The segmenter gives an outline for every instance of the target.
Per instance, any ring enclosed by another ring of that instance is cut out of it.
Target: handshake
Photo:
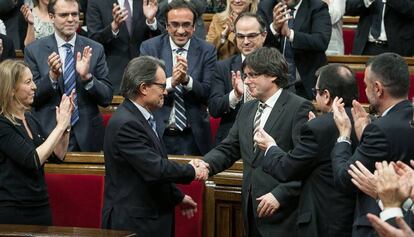
[[[189,164],[192,165],[195,171],[195,180],[204,181],[208,179],[209,175],[209,164],[200,159],[194,159],[190,161]]]

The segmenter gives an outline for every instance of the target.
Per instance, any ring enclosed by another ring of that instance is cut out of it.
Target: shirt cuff
[[[381,220],[385,221],[392,218],[399,217],[403,217],[403,214],[401,208],[388,208],[384,210],[380,213],[380,216]]]
[[[187,91],[191,91],[193,87],[193,80],[191,76],[188,76],[189,81],[188,81],[187,85],[182,85]]]
[[[290,29],[289,42],[293,42],[294,38],[294,30],[292,29]]]
[[[146,25],[153,31],[157,30],[157,20],[158,19],[154,18],[154,22],[151,24],[149,24],[147,18],[146,21]]]
[[[117,38],[119,33],[119,28],[116,32],[111,30],[112,34],[114,38]]]
[[[234,91],[234,88],[229,94],[229,105],[231,109],[235,109],[238,103],[241,101],[242,97],[238,98],[237,97]]]
[[[370,6],[375,0],[363,0],[364,4],[366,8],[369,8]]]
[[[92,80],[84,85],[84,89],[88,91],[89,90],[93,87],[94,83],[93,79],[90,79]]]
[[[276,146],[277,148],[277,144],[275,143],[276,144],[272,144],[269,146],[268,147],[265,152],[264,155],[265,157],[267,153],[270,148]]]
[[[172,89],[172,77],[168,77],[166,80],[166,89],[168,92],[172,91],[173,87]]]
[[[271,31],[273,35],[278,36],[279,36],[279,33],[274,29],[273,24],[274,23],[271,23],[269,28],[270,28]]]
[[[51,82],[52,88],[56,90],[58,85],[56,84],[58,84],[57,81],[56,81],[49,77],[49,78]]]

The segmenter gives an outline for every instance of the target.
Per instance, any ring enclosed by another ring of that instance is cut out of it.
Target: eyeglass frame
[[[55,15],[56,15],[60,17],[60,18],[64,18],[65,19],[69,18],[69,16],[72,16],[72,18],[78,18],[80,17],[80,13],[78,12],[68,12],[56,13],[56,12],[52,14]]]
[[[194,27],[194,24],[189,22],[180,23],[178,22],[170,22],[172,23],[167,23],[167,26],[173,29],[178,30],[179,28],[183,28],[184,30],[188,30]]]
[[[311,88],[313,96],[316,97],[316,95],[320,93],[321,89],[319,88],[314,87],[312,88]]]
[[[149,84],[156,85],[160,87],[161,89],[166,90],[167,84],[168,83],[161,83],[155,82],[151,82],[147,84]]]
[[[250,78],[252,79],[256,79],[260,76],[265,74],[259,73],[251,72],[253,73],[242,73],[241,77],[244,82],[248,76]]]
[[[258,32],[246,34],[246,35],[239,33],[236,32],[235,35],[236,40],[240,40],[241,41],[246,39],[246,37],[248,41],[252,41],[256,39],[259,35],[263,34],[263,32]]]

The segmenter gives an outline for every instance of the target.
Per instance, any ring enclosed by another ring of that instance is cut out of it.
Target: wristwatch
[[[349,137],[345,136],[340,136],[339,138],[338,136],[337,143],[343,142],[346,142],[351,145],[351,141]]]

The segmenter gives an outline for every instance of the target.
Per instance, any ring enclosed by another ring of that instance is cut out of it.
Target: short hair
[[[195,24],[198,17],[198,14],[196,10],[195,6],[192,2],[184,0],[174,0],[169,3],[167,8],[165,12],[165,21],[168,25],[168,14],[171,10],[182,9],[189,9],[193,14],[193,24]]]
[[[255,18],[259,24],[260,26],[260,32],[266,32],[266,24],[261,16],[255,13],[248,12],[244,12],[240,14],[239,14],[237,18],[235,19],[234,24],[234,29],[236,29],[236,26],[238,22],[241,18],[249,17],[251,18]]]
[[[336,97],[343,98],[343,103],[344,101],[346,107],[352,106],[352,101],[358,99],[358,88],[357,83],[355,78],[355,74],[352,69],[345,65],[339,64],[329,64],[321,67],[317,70],[316,75],[319,79],[318,80],[319,94],[322,94],[324,90],[329,91],[331,102]]]
[[[49,0],[49,2],[47,6],[48,13],[53,14],[55,13],[55,9],[54,8],[58,0]],[[71,2],[76,2],[78,5],[78,12],[80,9],[80,4],[79,0],[64,0],[62,1]]]
[[[255,72],[259,74],[278,77],[275,82],[278,87],[283,88],[288,85],[289,72],[288,74],[288,65],[285,59],[281,53],[277,49],[270,47],[263,47],[257,49],[253,52],[247,55],[242,65],[243,71],[247,66]]]
[[[0,113],[10,121],[15,124],[17,124],[15,119],[15,115],[13,114],[14,108],[12,108],[14,102],[21,104],[19,100],[15,96],[13,92],[17,89],[16,87],[19,81],[22,77],[23,72],[26,68],[29,69],[28,65],[24,62],[20,60],[7,59],[0,63]]]
[[[405,98],[408,96],[410,83],[408,66],[404,58],[399,55],[395,53],[383,53],[372,58],[367,62],[367,66],[369,66],[371,71],[375,74],[376,78],[374,79],[380,81],[387,90],[392,97],[397,98]]]
[[[156,81],[156,72],[159,67],[165,70],[165,65],[163,61],[154,57],[150,56],[141,56],[136,58],[135,58],[130,61],[125,69],[122,80],[121,85],[121,95],[127,98],[131,99],[135,99],[139,94],[137,88],[141,85],[145,83],[149,84]]]
[[[225,10],[221,12],[216,14],[220,20],[222,22],[226,22],[228,17],[230,16],[232,12],[231,5],[231,0],[226,0],[226,6]],[[253,13],[256,13],[258,9],[259,1],[260,0],[251,0],[251,2],[249,8],[246,10]]]

